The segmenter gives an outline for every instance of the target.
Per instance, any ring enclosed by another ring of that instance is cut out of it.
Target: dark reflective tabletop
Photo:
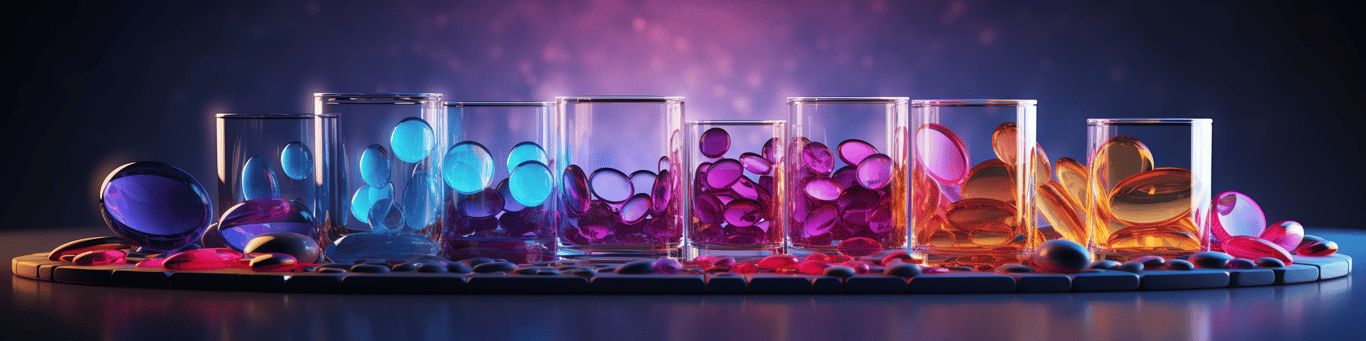
[[[486,339],[502,340],[591,339],[709,340],[720,339],[778,340],[850,340],[943,338],[952,339],[1088,339],[1197,340],[1220,339],[1356,339],[1366,327],[1366,294],[1353,289],[1353,275],[1328,281],[1282,286],[1182,291],[1042,294],[815,296],[491,296],[290,294],[118,288],[42,282],[13,276],[5,266],[4,287],[9,293],[0,295],[0,340],[46,340],[50,339],[113,340],[315,340],[387,339],[406,340]],[[0,231],[0,257],[7,260],[19,255],[47,251],[59,244],[82,237],[110,234],[103,228]],[[1361,273],[1366,252],[1366,231],[1309,227],[1308,232],[1337,242],[1344,253],[1355,257],[1353,273]]]

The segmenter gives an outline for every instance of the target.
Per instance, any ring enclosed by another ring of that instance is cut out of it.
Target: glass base
[[[1164,250],[1142,249],[1137,250],[1119,249],[1114,249],[1108,250],[1096,248],[1091,248],[1094,258],[1098,260],[1112,260],[1120,262],[1125,262],[1139,257],[1152,255],[1170,259],[1189,255],[1205,250]]]
[[[725,245],[703,244],[694,244],[686,250],[685,259],[691,259],[703,255],[710,255],[718,257],[730,257],[741,260],[746,259],[753,259],[760,258],[776,254],[782,254],[787,251],[785,247],[781,245]]]
[[[452,260],[460,260],[478,257],[486,257],[496,259],[504,259],[517,264],[526,264],[547,261],[554,261],[557,257],[557,242],[555,238],[506,238],[484,237],[443,238],[442,243],[441,255]]]
[[[925,264],[936,266],[967,266],[986,265],[997,266],[1007,264],[1021,264],[1029,255],[1024,252],[995,252],[976,250],[947,250],[937,249],[931,246],[920,246],[915,248],[915,252],[921,254],[925,257]]]
[[[597,261],[616,261],[627,262],[647,258],[656,258],[671,257],[678,258],[683,256],[683,250],[677,242],[663,245],[561,245],[558,253],[559,257],[569,259],[577,259]]]

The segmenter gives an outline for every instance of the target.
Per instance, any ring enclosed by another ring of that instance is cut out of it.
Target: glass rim
[[[800,103],[805,104],[882,104],[905,103],[910,101],[910,97],[821,97],[788,97],[786,101],[790,104],[796,104]]]
[[[337,101],[362,101],[363,104],[414,104],[425,101],[438,100],[442,97],[442,94],[436,93],[314,93],[314,99],[323,99],[328,102],[324,104],[341,104]],[[385,103],[382,101],[393,101],[393,103]],[[413,103],[406,103],[406,101],[413,101]]]
[[[1194,126],[1201,125],[1212,125],[1212,118],[1087,118],[1087,126],[1108,125],[1190,125]]]
[[[685,122],[689,125],[726,125],[749,126],[755,126],[772,125],[785,124],[787,120],[694,120]]]
[[[554,102],[532,101],[464,101],[460,102],[446,102],[443,104],[447,107],[549,107],[554,106]]]
[[[554,101],[558,103],[562,102],[571,103],[663,103],[684,102],[685,96],[557,96]]]
[[[1031,99],[918,99],[910,101],[914,107],[1006,107],[1029,106],[1037,106],[1037,100]]]
[[[214,116],[220,119],[308,119],[316,117],[329,118],[335,118],[338,114],[323,113],[325,114],[299,113],[267,113],[253,114],[231,113],[219,113]]]

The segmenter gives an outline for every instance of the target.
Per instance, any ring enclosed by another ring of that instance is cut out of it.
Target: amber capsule
[[[997,200],[978,198],[962,200],[953,204],[945,214],[945,218],[954,228],[959,233],[967,233],[974,244],[985,246],[994,246],[1008,241],[1017,234],[1015,230],[1018,225],[1018,219],[1015,206],[1010,203]]]
[[[1034,156],[1034,172],[1033,170],[1035,185],[1037,185],[1052,181],[1053,170],[1049,160],[1049,157],[1041,146],[1036,145]]]
[[[938,184],[922,169],[916,169],[912,175],[912,214],[918,217],[922,217],[933,214],[938,206],[940,201],[940,190]]]
[[[1011,203],[1015,202],[1015,179],[1013,167],[998,159],[988,159],[973,167],[964,183],[961,191],[963,199],[976,198],[989,199]]]
[[[1180,227],[1158,225],[1156,226],[1140,226],[1123,228],[1110,236],[1108,240],[1108,246],[1113,249],[1129,252],[1162,251],[1198,251],[1202,245],[1199,237]]]
[[[992,147],[998,159],[1007,164],[1012,166],[1016,165],[1017,155],[1017,125],[1013,122],[1006,122],[1001,124],[993,131],[992,140]],[[1035,184],[1037,185],[1051,180],[1052,176],[1052,168],[1047,155],[1043,148],[1036,144],[1034,151],[1034,170]]]
[[[1189,170],[1178,168],[1160,168],[1137,174],[1119,182],[1109,196],[1108,208],[1111,216],[1120,222],[1130,225],[1142,225],[1165,224],[1188,216],[1192,207],[1191,174]]]
[[[1061,157],[1056,164],[1056,175],[1059,183],[1066,189],[1066,193],[1070,194],[1076,202],[1083,203],[1088,199],[1085,196],[1088,177],[1086,167],[1073,159],[1066,157]]]
[[[939,247],[947,247],[955,245],[956,234],[951,230],[952,226],[939,215],[933,215],[921,220],[916,230],[917,243],[924,245],[926,244]]]
[[[1058,233],[1065,239],[1082,244],[1087,243],[1088,236],[1083,219],[1078,213],[1081,209],[1080,204],[1067,193],[1062,184],[1051,181],[1036,187],[1036,205],[1039,211],[1052,226],[1054,231]]]
[[[1145,144],[1130,136],[1119,135],[1112,138],[1097,150],[1091,165],[1090,173],[1091,181],[1097,185],[1096,193],[1108,193],[1122,180],[1141,172],[1152,170],[1154,163],[1153,156]]]

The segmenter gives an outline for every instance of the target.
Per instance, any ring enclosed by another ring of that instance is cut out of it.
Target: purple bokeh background
[[[313,92],[441,92],[450,100],[547,100],[557,95],[686,95],[689,119],[785,119],[787,96],[908,96],[912,98],[1026,98],[1039,100],[1039,141],[1051,157],[1085,158],[1085,117],[1214,117],[1214,190],[1247,192],[1266,209],[1269,221],[1296,219],[1308,226],[1362,227],[1353,214],[1365,203],[1366,183],[1358,175],[1363,166],[1363,98],[1360,5],[1349,2],[1306,3],[1068,2],[730,1],[674,2],[494,1],[469,3],[291,1],[175,2],[94,2],[23,2],[3,14],[7,42],[3,57],[10,94],[3,134],[10,148],[2,176],[10,185],[0,218],[0,228],[101,225],[95,201],[100,182],[115,167],[135,160],[159,160],[179,166],[208,184],[214,181],[213,113],[310,112]]]

